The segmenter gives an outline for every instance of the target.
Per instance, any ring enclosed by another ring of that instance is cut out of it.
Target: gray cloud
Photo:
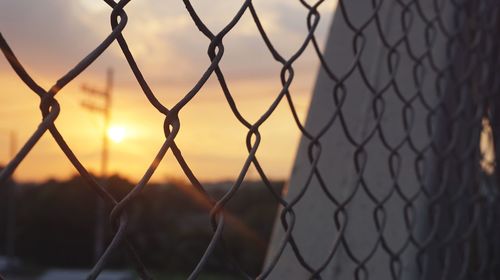
[[[22,61],[35,72],[62,75],[101,42],[110,31],[109,20],[109,8],[91,12],[78,1],[56,0],[0,0],[0,29]],[[192,81],[198,78],[210,63],[206,53],[209,42],[197,29],[185,9],[181,1],[167,5],[161,1],[146,0],[139,2],[131,2],[126,8],[130,19],[124,33],[137,60],[148,78],[154,81]],[[258,33],[248,12],[230,34],[224,40],[226,51],[222,65],[229,77],[236,79],[277,79],[280,66],[270,55]],[[299,46],[306,34],[305,10],[298,2],[255,0],[255,5],[268,32],[277,49],[286,56],[290,56]],[[202,17],[215,33],[230,20],[242,1],[212,0],[214,1],[193,1],[194,6]],[[122,75],[127,69],[122,55],[115,46],[99,59],[99,66],[119,65],[118,75]],[[306,55],[303,60],[314,60],[314,56]],[[0,71],[5,68],[5,63],[0,63]]]
[[[62,74],[79,61],[99,43],[103,38],[94,33],[90,28],[79,20],[75,15],[81,12],[80,8],[74,1],[58,0],[39,0],[35,1],[27,0],[0,0],[0,30],[18,56],[29,68],[42,73],[49,71]],[[103,27],[109,29],[108,22],[105,18],[102,22]]]

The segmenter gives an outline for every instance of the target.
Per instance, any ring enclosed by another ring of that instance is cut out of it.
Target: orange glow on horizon
[[[102,89],[106,69],[113,68],[115,78],[112,90],[111,126],[107,132],[110,141],[109,150],[108,172],[136,181],[142,177],[165,140],[163,128],[164,116],[150,104],[137,82],[118,45],[113,43],[102,55],[55,96],[62,108],[55,124],[69,146],[85,168],[98,175],[101,163],[103,116],[83,110],[80,102],[86,97],[80,88],[83,83]],[[102,2],[90,4],[83,0],[33,4],[32,16],[23,18],[1,16],[16,11],[19,0],[0,8],[0,24],[3,35],[26,70],[40,86],[47,90],[97,46],[109,33],[109,7]],[[170,109],[190,91],[210,64],[206,51],[209,42],[201,35],[181,2],[167,6],[154,2],[134,2],[127,10],[129,21],[125,30],[127,42],[143,74],[159,102]],[[181,127],[175,141],[192,170],[201,181],[231,180],[237,177],[248,155],[245,139],[249,130],[238,121],[227,102],[216,78],[212,75],[193,99],[179,113]],[[266,112],[282,88],[280,73],[282,65],[274,60],[263,42],[251,17],[244,17],[225,39],[226,49],[221,63],[228,86],[240,113],[248,122],[253,123]],[[2,55],[0,55],[0,83],[2,87],[0,98],[0,165],[6,165],[11,158],[8,133],[15,132],[18,137],[16,147],[20,148],[36,129],[41,120],[38,97],[19,78]],[[256,154],[268,177],[275,179],[288,178],[299,141],[299,131],[284,100],[267,121],[258,129],[263,138]],[[74,175],[76,171],[49,133],[45,134],[15,171],[16,179],[20,181],[41,181],[49,178],[65,179]],[[263,15],[262,21],[281,53],[288,55],[301,46],[308,27],[285,26],[299,15],[302,19],[308,12],[299,5],[295,6],[285,1],[270,5],[268,0],[256,0]],[[299,115],[304,120],[319,64],[314,52],[309,50],[294,64],[295,78],[290,89]],[[170,177],[184,178],[182,170],[169,150],[151,180],[158,182]],[[217,4],[200,2],[198,8],[204,15],[204,19],[214,30],[232,16],[230,8],[227,13],[213,12]],[[324,33],[318,32],[318,39],[322,45],[329,23],[328,19],[322,23]],[[321,6],[326,19],[332,15],[334,4]],[[298,12],[283,14],[284,6]],[[251,171],[246,178],[255,179],[259,175]],[[55,19],[53,13],[61,13],[69,16]],[[236,9],[240,4],[235,2],[228,5]]]

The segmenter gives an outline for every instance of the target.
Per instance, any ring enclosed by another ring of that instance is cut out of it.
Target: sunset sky
[[[89,99],[80,88],[84,83],[97,88],[104,88],[106,68],[111,67],[115,73],[111,124],[124,134],[121,142],[111,142],[110,173],[119,173],[136,181],[144,173],[164,140],[162,129],[163,116],[150,105],[134,78],[117,44],[113,43],[101,57],[57,95],[62,109],[56,123],[63,135],[78,157],[89,170],[98,173],[100,160],[102,117],[83,108],[81,102]],[[27,70],[38,83],[47,89],[102,41],[110,31],[109,8],[100,0],[0,0],[0,31],[3,35]],[[158,98],[168,107],[178,102],[193,86],[210,63],[206,53],[209,42],[197,29],[180,1],[133,0],[126,7],[129,20],[124,35],[144,75]],[[180,112],[181,129],[176,141],[195,173],[203,180],[234,179],[238,174],[247,155],[245,145],[246,130],[234,117],[225,100],[216,80],[213,76],[195,98]],[[221,65],[239,107],[247,119],[254,121],[266,110],[281,88],[279,77],[281,67],[268,52],[250,16],[247,12],[242,20],[224,39],[225,52]],[[0,165],[9,162],[9,136],[13,131],[17,136],[17,148],[21,146],[33,132],[41,120],[38,97],[25,86],[10,67],[5,58],[0,56]],[[261,128],[262,142],[257,155],[271,178],[286,179],[289,175],[299,139],[299,134],[286,103],[282,103],[276,112]],[[306,19],[307,11],[298,1],[280,0],[253,0],[254,4],[273,43],[284,56],[288,57],[299,47],[307,33]],[[49,134],[46,134],[22,163],[14,175],[21,181],[33,181],[51,178],[67,178],[76,172]],[[304,120],[319,64],[311,47],[295,65],[296,73],[291,92],[301,115]],[[192,0],[193,5],[214,33],[226,25],[244,1],[211,0]],[[160,181],[170,177],[182,177],[177,164],[169,152],[152,179]],[[322,20],[317,36],[323,46],[336,1],[327,1],[321,8]],[[250,177],[257,175],[251,171]]]

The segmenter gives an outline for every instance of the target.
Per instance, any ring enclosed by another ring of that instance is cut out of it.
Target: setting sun
[[[122,142],[126,135],[126,132],[124,127],[122,126],[112,126],[108,129],[107,134],[108,136],[113,142],[118,143]]]

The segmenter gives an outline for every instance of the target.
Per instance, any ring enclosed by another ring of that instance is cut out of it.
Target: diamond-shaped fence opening
[[[498,92],[500,2],[463,0],[348,0],[338,1],[324,51],[317,38],[317,27],[321,19],[318,9],[328,1],[296,1],[307,13],[302,23],[307,30],[298,48],[286,56],[275,48],[276,43],[266,30],[269,26],[262,24],[260,12],[251,0],[241,1],[234,14],[219,31],[212,30],[189,0],[184,0],[185,12],[202,35],[207,38],[207,60],[198,62],[204,67],[198,79],[173,106],[167,107],[149,85],[126,40],[128,1],[105,0],[110,12],[111,31],[102,42],[49,88],[42,87],[23,66],[4,37],[0,34],[0,48],[15,73],[39,98],[43,120],[0,174],[1,187],[7,188],[12,174],[44,135],[50,135],[86,183],[111,210],[109,218],[101,217],[112,228],[113,236],[88,274],[87,279],[96,279],[107,266],[112,253],[122,249],[126,250],[138,275],[145,280],[152,277],[128,236],[130,219],[134,217],[134,201],[138,200],[167,153],[171,153],[189,181],[185,191],[193,192],[205,202],[212,233],[203,253],[187,279],[197,279],[215,252],[223,252],[225,259],[243,279],[498,279],[499,244],[497,235],[499,210],[496,166],[499,125]],[[135,186],[123,198],[113,195],[102,180],[93,177],[75,154],[55,123],[61,110],[58,93],[97,60],[115,42],[153,110],[164,116],[162,147],[150,158],[151,163]],[[246,157],[235,180],[220,196],[212,197],[183,156],[175,140],[183,126],[182,111],[190,107],[211,78],[216,80],[235,119],[246,131]],[[251,19],[275,64],[282,70],[275,75],[282,87],[270,96],[271,101],[259,117],[251,120],[239,110],[222,66],[226,49],[224,39],[237,30],[244,16]],[[235,260],[224,242],[223,227],[234,219],[224,209],[239,193],[248,171],[252,169],[280,207],[266,259],[259,275],[249,275]],[[259,162],[259,148],[264,138],[259,129],[270,121],[278,106],[288,106],[301,138],[291,177],[283,194],[272,184],[265,166]],[[295,106],[294,83],[302,78],[293,68],[308,49],[315,52],[320,68],[307,119],[303,123]]]

